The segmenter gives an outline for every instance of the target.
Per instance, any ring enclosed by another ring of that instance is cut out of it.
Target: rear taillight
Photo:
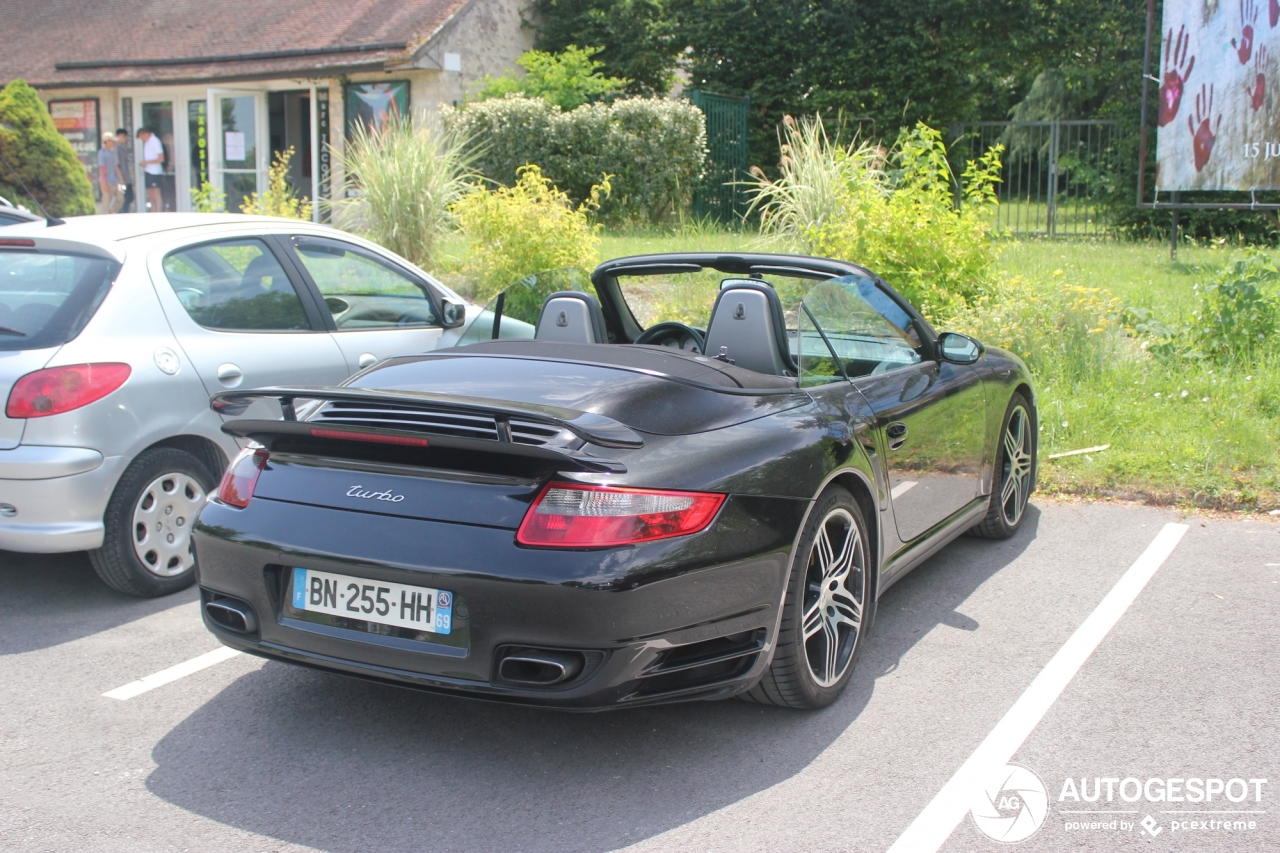
[[[643,542],[695,533],[707,527],[725,500],[722,494],[579,485],[564,483],[550,483],[539,495],[527,513],[517,534],[517,541],[525,545],[572,548],[598,548]]]
[[[121,387],[131,374],[130,365],[121,363],[100,363],[71,365],[43,369],[23,376],[15,383],[10,393],[6,408],[7,417],[16,419],[35,418],[54,415],[80,408],[105,397]]]
[[[241,451],[225,472],[217,490],[216,497],[218,501],[240,508],[247,507],[251,500],[260,474],[269,458],[269,452],[262,448],[249,448]]]

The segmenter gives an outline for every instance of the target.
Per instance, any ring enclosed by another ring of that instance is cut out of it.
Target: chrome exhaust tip
[[[498,676],[501,681],[514,685],[536,687],[548,687],[570,681],[582,672],[586,660],[581,652],[520,648],[511,648],[501,659],[498,666]]]
[[[210,620],[223,629],[238,634],[251,634],[256,633],[258,627],[256,617],[252,607],[244,602],[229,598],[221,598],[204,602],[204,610]]]

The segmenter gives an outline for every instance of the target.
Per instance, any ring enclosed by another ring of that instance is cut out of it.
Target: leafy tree
[[[484,87],[476,96],[477,100],[503,97],[507,95],[519,95],[529,98],[540,98],[568,112],[594,98],[623,89],[629,81],[605,76],[600,71],[604,64],[593,59],[601,48],[581,48],[569,44],[561,53],[553,53],[535,50],[522,54],[515,62],[527,72],[518,78],[513,72],[498,78],[486,75]]]
[[[633,95],[664,95],[673,85],[677,56],[683,45],[677,43],[675,24],[665,5],[668,0],[533,0],[532,7],[537,35],[535,49],[558,53],[573,45],[600,45],[601,73],[629,80],[623,91]]]
[[[95,213],[95,203],[87,173],[70,144],[57,130],[47,109],[33,88],[17,78],[0,91],[0,170],[0,194],[16,203],[27,200],[26,187],[52,217]]]

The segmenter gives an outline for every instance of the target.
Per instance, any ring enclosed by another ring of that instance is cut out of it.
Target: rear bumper
[[[522,704],[588,710],[734,695],[755,684],[770,660],[791,547],[807,502],[788,499],[730,499],[714,525],[702,534],[627,548],[588,552],[539,550],[518,547],[510,530],[347,512],[256,498],[246,511],[210,503],[201,515],[195,531],[200,583],[207,602],[215,594],[240,599],[255,610],[257,629],[249,634],[232,632],[203,613],[207,627],[228,646],[265,657],[420,689]],[[286,614],[282,580],[294,566],[370,579],[430,587],[454,593],[454,626],[444,645],[301,621]],[[589,662],[580,675],[554,687],[517,686],[504,681],[497,668],[500,654],[512,647],[581,651]]]
[[[0,451],[0,549],[28,553],[58,553],[99,548],[103,540],[103,513],[126,462],[123,457],[104,457],[94,449],[20,446],[11,450]]]

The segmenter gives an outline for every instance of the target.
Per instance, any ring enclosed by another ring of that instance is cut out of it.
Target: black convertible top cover
[[[721,387],[727,390],[750,389],[793,389],[798,386],[794,378],[767,375],[748,370],[717,359],[664,346],[567,343],[546,341],[508,339],[478,343],[450,350],[440,350],[435,356],[493,355],[540,358],[614,366],[643,371],[714,388]]]

